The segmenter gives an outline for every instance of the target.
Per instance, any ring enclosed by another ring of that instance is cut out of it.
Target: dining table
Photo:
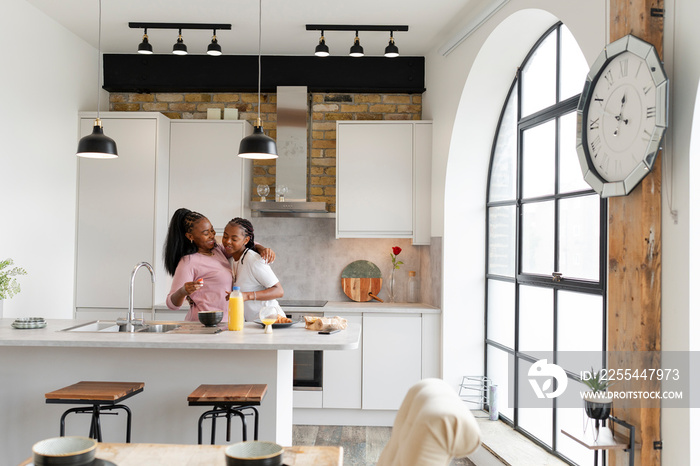
[[[226,466],[225,450],[230,445],[155,444],[147,443],[98,443],[95,457],[102,460],[101,466],[181,466]],[[288,466],[343,466],[343,448],[339,446],[292,446],[283,448],[283,465]],[[34,463],[30,457],[19,466],[29,466]]]

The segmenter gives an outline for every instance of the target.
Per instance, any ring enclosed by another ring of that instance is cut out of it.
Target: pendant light
[[[100,74],[101,68],[100,64],[101,56],[101,8],[102,0],[98,0],[98,59],[97,66],[98,70],[97,77],[97,116],[94,125],[92,134],[81,138],[78,145],[77,156],[89,158],[100,158],[105,159],[118,157],[116,144],[114,140],[104,135],[101,121],[99,117],[100,97]]]
[[[363,57],[364,55],[363,48],[360,44],[359,35],[357,29],[355,32],[355,36],[353,45],[351,46],[349,55],[352,57]]]
[[[385,51],[384,56],[390,58],[398,57],[399,56],[399,52],[398,48],[395,44],[393,35],[393,31],[390,31],[390,39],[389,43],[385,49]]]
[[[143,54],[153,54],[153,49],[152,45],[148,42],[147,28],[145,28],[142,42],[138,47],[138,53]]]
[[[216,31],[214,28],[213,32],[213,36],[211,42],[208,47],[207,52],[208,55],[213,56],[220,56],[222,55],[222,51],[221,47],[218,43],[216,35]]]
[[[182,37],[182,29],[179,29],[179,32],[177,40],[173,47],[172,53],[178,55],[187,55],[187,47]]]
[[[259,0],[259,39],[258,62],[258,117],[255,125],[253,134],[247,136],[241,140],[239,148],[239,157],[249,159],[274,159],[278,157],[275,140],[264,134],[260,116],[261,96],[261,50],[262,0]]]
[[[330,55],[329,51],[329,47],[326,45],[324,35],[324,31],[322,30],[318,45],[316,46],[315,51],[315,55],[321,57],[326,57]]]

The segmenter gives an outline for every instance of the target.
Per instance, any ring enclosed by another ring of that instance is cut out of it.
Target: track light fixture
[[[213,56],[218,56],[222,55],[222,52],[221,47],[218,43],[216,36],[216,30],[213,30],[213,34],[211,42],[208,47],[207,50],[207,54]]]
[[[394,41],[393,32],[397,31],[406,32],[410,28],[406,25],[339,25],[317,24],[306,24],[306,30],[320,30],[321,32],[319,43],[316,47],[315,52],[316,56],[324,57],[329,55],[329,49],[325,41],[325,31],[355,31],[355,36],[353,44],[350,50],[350,56],[355,57],[360,57],[364,56],[363,48],[360,44],[359,35],[359,31],[386,31],[390,32],[390,38],[389,43],[385,49],[384,56],[391,58],[399,56],[399,50]]]
[[[324,35],[324,31],[322,30],[318,45],[316,46],[315,51],[315,55],[321,57],[326,57],[330,55],[329,51],[329,47],[326,45]]]
[[[101,54],[101,8],[102,0],[98,1],[98,49],[97,72],[97,114],[92,133],[81,138],[78,145],[77,156],[81,157],[103,159],[114,158],[118,157],[116,142],[104,134],[101,121],[99,117],[100,98]]]
[[[360,44],[359,36],[358,31],[355,31],[355,36],[353,45],[351,46],[349,55],[352,57],[360,57],[364,56],[364,53],[363,48]]]
[[[213,56],[218,56],[222,54],[221,46],[218,42],[216,34],[217,30],[231,30],[231,24],[213,23],[173,23],[129,22],[129,27],[132,28],[144,29],[143,41],[138,45],[138,53],[145,54],[152,54],[153,50],[152,45],[148,42],[147,29],[173,29],[178,30],[178,36],[177,41],[173,46],[172,53],[179,55],[187,55],[187,48],[182,37],[182,29],[199,30],[213,30],[212,40],[207,49],[207,54]]]
[[[389,43],[385,49],[385,51],[384,56],[390,58],[398,57],[399,55],[399,51],[397,46],[396,46],[394,42],[393,31],[390,31],[390,38]]]
[[[148,42],[147,28],[144,28],[144,33],[142,42],[138,47],[138,53],[143,54],[152,54],[153,50],[152,45]]]
[[[180,28],[177,40],[173,47],[172,53],[178,55],[186,55],[187,53],[187,47],[183,40],[182,36],[182,32]]]

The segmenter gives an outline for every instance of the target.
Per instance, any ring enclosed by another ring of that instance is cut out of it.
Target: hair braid
[[[245,248],[255,250],[254,233],[254,228],[251,222],[247,219],[237,217],[229,221],[228,225],[235,225],[239,227],[243,230],[245,235],[249,237],[249,241],[245,244]]]
[[[187,239],[186,234],[191,232],[196,222],[205,217],[200,213],[184,208],[179,208],[173,215],[169,225],[163,253],[165,269],[172,277],[181,258],[187,255],[197,252],[197,246]]]

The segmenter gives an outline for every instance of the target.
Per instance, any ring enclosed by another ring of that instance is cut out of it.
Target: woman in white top
[[[254,228],[249,220],[237,217],[229,222],[224,231],[222,242],[231,265],[234,286],[239,286],[243,296],[244,303],[245,321],[253,321],[259,318],[259,313],[264,301],[273,301],[276,305],[276,298],[281,298],[284,294],[283,288],[271,268],[254,249]]]

